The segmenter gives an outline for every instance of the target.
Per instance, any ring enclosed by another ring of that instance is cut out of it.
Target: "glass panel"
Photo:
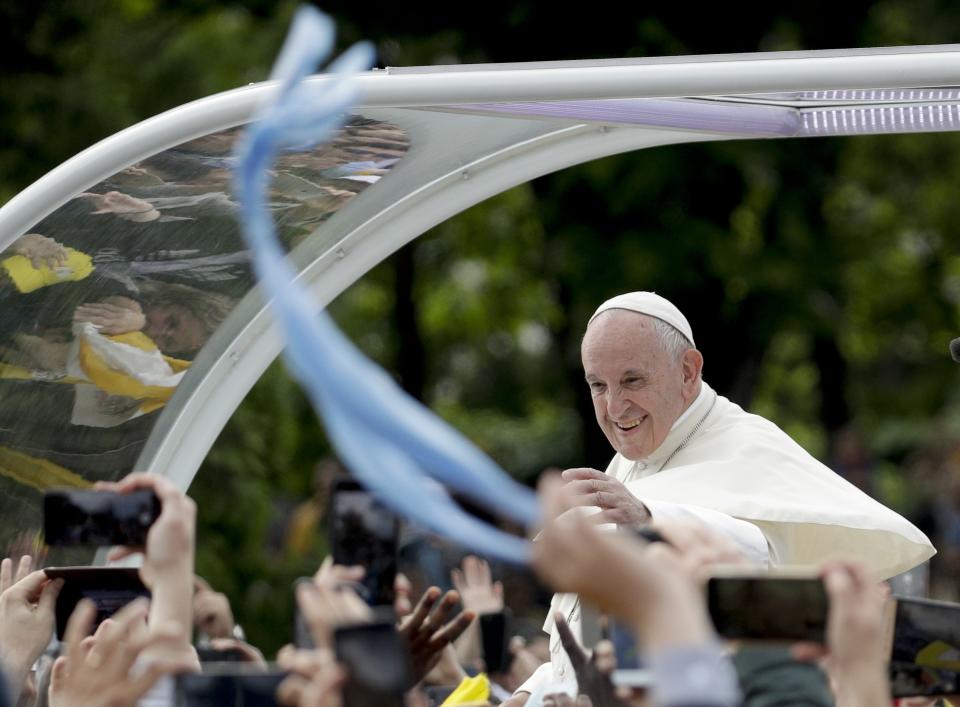
[[[0,551],[9,556],[35,541],[41,522],[41,491],[56,486],[84,487],[97,480],[116,479],[131,470],[158,416],[208,339],[253,285],[253,275],[235,217],[238,208],[230,189],[233,143],[241,131],[238,127],[185,143],[121,171],[67,202],[0,254],[0,519]],[[334,140],[319,147],[290,150],[279,159],[273,178],[272,205],[283,243],[291,249],[360,193],[387,175],[411,147],[407,132],[390,123],[353,115]]]

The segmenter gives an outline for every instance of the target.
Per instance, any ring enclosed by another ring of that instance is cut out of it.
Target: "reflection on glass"
[[[187,142],[119,172],[69,201],[0,253],[0,551],[5,555],[30,545],[41,527],[40,500],[43,489],[59,486],[83,487],[99,479],[116,479],[131,470],[159,414],[205,343],[254,282],[246,250],[235,222],[238,206],[231,195],[232,150],[240,129],[232,129]],[[291,249],[362,191],[389,173],[410,147],[405,132],[392,125],[354,115],[330,144],[291,150],[281,157],[273,175],[272,206],[282,241]]]

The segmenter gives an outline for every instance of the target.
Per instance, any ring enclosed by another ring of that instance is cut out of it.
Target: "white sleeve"
[[[643,499],[643,502],[650,512],[653,520],[665,519],[694,520],[701,522],[712,530],[732,541],[751,564],[766,567],[770,565],[770,554],[767,539],[759,528],[750,522],[735,518],[719,511],[698,506]]]
[[[534,672],[513,694],[521,692],[536,693],[540,687],[553,679],[552,666],[550,662],[547,662],[538,667]]]

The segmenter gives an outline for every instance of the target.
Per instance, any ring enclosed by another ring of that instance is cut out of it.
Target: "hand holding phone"
[[[150,626],[162,626],[173,622],[189,628],[193,626],[192,603],[193,592],[196,514],[196,504],[168,480],[158,475],[135,472],[116,483],[98,482],[96,489],[116,492],[124,495],[143,490],[150,490],[159,498],[161,512],[147,534],[145,546],[141,548],[126,546],[115,547],[109,556],[109,560],[118,560],[140,551],[145,553],[139,573],[144,584],[151,590]],[[148,649],[148,657],[160,660],[180,660],[188,657],[196,662],[195,654],[189,640],[183,642],[159,644]]]

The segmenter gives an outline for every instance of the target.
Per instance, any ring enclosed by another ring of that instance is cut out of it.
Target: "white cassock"
[[[646,459],[633,461],[616,454],[605,472],[620,481],[648,507],[654,520],[683,517],[698,520],[733,541],[753,564],[781,566],[817,566],[830,557],[856,558],[867,565],[881,580],[910,569],[936,553],[928,538],[906,519],[877,502],[811,456],[772,422],[747,412],[703,383],[701,393],[674,425],[664,442]],[[518,691],[533,692],[545,682],[562,682],[573,678],[573,671],[554,628],[553,613],[559,610],[566,616],[575,636],[580,637],[580,610],[576,594],[556,594],[543,629],[550,634],[551,663],[543,665]]]

